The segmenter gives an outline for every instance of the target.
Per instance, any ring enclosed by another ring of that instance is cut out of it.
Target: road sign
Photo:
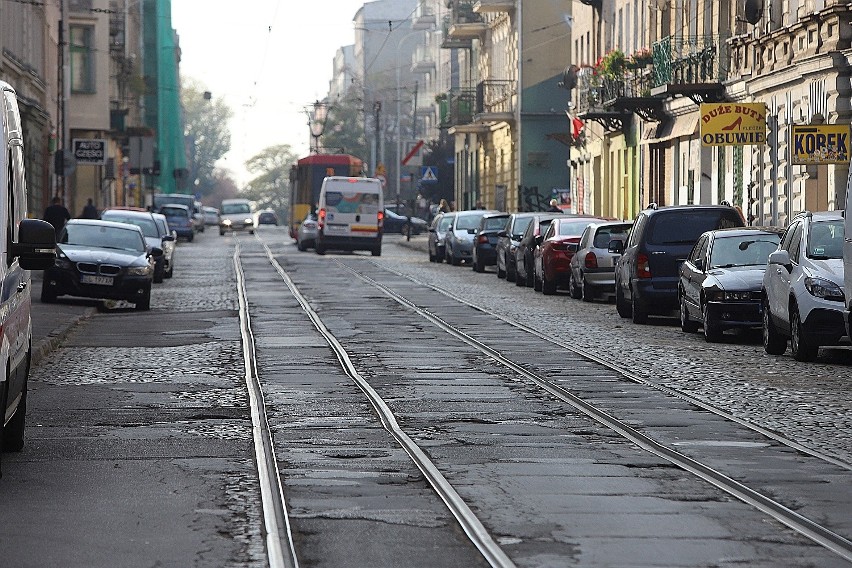
[[[73,155],[78,165],[104,165],[106,161],[106,139],[73,139],[72,142]]]
[[[812,124],[810,125],[792,125],[792,139],[793,155],[792,164],[797,165],[838,164],[848,164],[850,156],[850,126],[838,124]]]
[[[385,175],[383,174],[380,174],[376,175],[376,178],[380,180],[383,189],[386,188],[387,184],[387,179]]]
[[[438,170],[437,166],[423,166],[421,169],[421,177],[420,181],[423,183],[437,183],[438,179],[437,174],[438,174]]]
[[[406,155],[402,160],[401,165],[408,165],[409,161],[417,154],[424,144],[424,140],[419,140]]]

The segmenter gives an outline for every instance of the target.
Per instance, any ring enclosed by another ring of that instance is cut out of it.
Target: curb
[[[33,343],[31,355],[31,366],[36,366],[55,350],[58,348],[61,343],[79,323],[91,317],[97,313],[97,308],[91,307],[78,316],[71,317],[62,324],[58,326],[45,337],[38,340]]]

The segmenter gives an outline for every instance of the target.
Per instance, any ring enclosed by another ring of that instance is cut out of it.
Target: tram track
[[[815,521],[790,509],[781,503],[693,458],[674,450],[643,433],[553,381],[506,356],[492,346],[482,342],[425,308],[421,307],[370,276],[334,258],[335,263],[362,281],[426,320],[441,330],[486,356],[639,447],[698,477],[735,498],[751,506],[848,561],[852,561],[852,542]],[[390,408],[359,372],[345,348],[329,330],[293,281],[275,258],[270,248],[259,239],[269,261],[313,324],[326,340],[348,376],[353,379],[369,401],[384,426],[403,448],[450,510],[472,542],[492,566],[510,566],[514,565],[429,458],[400,427]],[[567,349],[636,383],[653,388],[669,396],[678,398],[798,451],[846,470],[852,469],[849,464],[811,450],[759,427],[732,416],[684,393],[652,383],[579,348],[568,345],[527,326],[475,305],[437,287],[372,262],[375,266],[491,316],[558,347]]]

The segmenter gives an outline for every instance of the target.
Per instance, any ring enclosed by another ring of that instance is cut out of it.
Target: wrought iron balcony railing
[[[516,82],[512,80],[496,80],[493,79],[480,82],[476,88],[476,114],[514,114],[514,103],[516,92]]]
[[[476,89],[454,89],[443,95],[438,101],[440,114],[440,128],[448,128],[472,123],[476,101]]]
[[[670,36],[653,44],[653,64],[655,79],[655,86],[678,84],[721,83],[727,79],[729,68],[729,56],[727,40],[731,34],[691,36]]]

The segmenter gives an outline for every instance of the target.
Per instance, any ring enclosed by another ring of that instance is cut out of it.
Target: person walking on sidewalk
[[[54,196],[51,201],[51,205],[46,208],[43,215],[43,220],[48,222],[54,227],[57,237],[67,221],[71,219],[70,211],[63,205],[60,196]]]
[[[98,212],[97,207],[93,203],[92,198],[88,198],[87,203],[84,207],[82,211],[81,218],[86,219],[98,219]]]

